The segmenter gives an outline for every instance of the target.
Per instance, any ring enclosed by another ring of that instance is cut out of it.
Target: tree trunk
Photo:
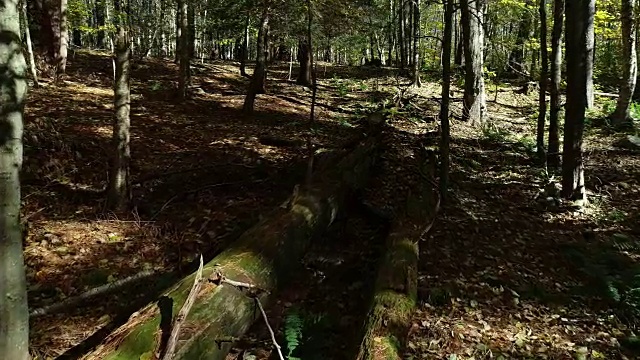
[[[179,0],[180,26],[180,47],[179,78],[179,97],[185,100],[188,96],[188,92],[190,69],[190,50],[189,37],[188,14],[189,0]]]
[[[58,55],[57,59],[57,63],[56,76],[64,75],[66,71],[67,53],[69,38],[69,34],[67,20],[67,0],[60,0],[59,15],[60,19],[59,24],[59,33],[60,39]]]
[[[362,188],[370,175],[379,148],[380,138],[372,135],[340,160],[314,176],[314,181],[302,190],[296,190],[286,205],[277,208],[261,222],[246,232],[233,244],[204,266],[203,279],[215,280],[219,273],[228,279],[255,285],[248,293],[229,284],[212,281],[205,283],[184,323],[174,360],[200,359],[223,360],[233,344],[233,340],[242,336],[259,316],[252,293],[266,307],[274,302],[278,290],[285,287],[290,276],[297,268],[313,237],[325,231],[332,222],[352,190]],[[162,297],[169,301],[168,318],[162,319],[157,304],[150,304],[110,336],[107,341],[85,359],[134,360],[151,357],[158,350],[156,342],[161,321],[170,321],[172,313],[176,313],[182,306],[194,281],[193,273],[181,281]]]
[[[17,0],[5,0],[0,9],[0,31],[4,39],[0,42],[0,65],[3,69],[3,74],[0,80],[0,287],[0,355],[3,359],[22,360],[29,360],[29,323],[25,271],[22,246],[22,234],[20,222],[20,210],[21,202],[19,173],[22,165],[23,112],[27,88],[25,76],[26,63],[21,50],[19,4]]]
[[[559,114],[561,110],[560,97],[561,72],[562,64],[562,44],[561,44],[563,25],[564,7],[564,0],[554,0],[554,20],[551,43],[551,80],[550,103],[549,138],[548,149],[548,158],[547,162],[550,169],[557,169],[560,163],[559,158]]]
[[[28,63],[32,78],[34,82],[34,87],[38,87],[39,85],[36,66],[35,62],[33,49],[30,32],[29,24],[29,20],[27,8],[27,4],[26,0],[22,0],[22,16],[24,24],[24,34],[26,42],[27,48],[27,52],[29,61]]]
[[[634,19],[634,0],[622,0],[621,19],[623,54],[622,59],[623,67],[622,72],[623,76],[616,108],[612,116],[612,121],[615,126],[619,127],[633,125],[633,119],[630,114],[630,106],[633,94],[635,90],[637,73],[636,35],[636,25]]]
[[[182,8],[181,1],[187,1],[185,0],[177,0],[176,16],[175,27],[176,31],[175,46],[175,53],[174,62],[179,65],[182,52],[181,50],[182,32],[182,18],[181,20]]]
[[[268,51],[268,47],[266,46],[267,40],[266,41],[269,23],[269,0],[265,0],[261,20],[260,27],[258,32],[257,45],[256,65],[249,86],[247,95],[246,95],[243,107],[243,113],[248,114],[253,113],[255,100],[257,95],[266,92],[265,86],[267,74],[267,70],[266,59]]]
[[[461,27],[461,21],[458,21],[458,24],[454,24],[456,31],[456,37],[455,35],[456,43],[455,49],[454,64],[460,67],[463,63],[463,52],[464,44]]]
[[[406,62],[405,29],[405,8],[404,4],[405,4],[404,0],[399,0],[398,8],[398,12],[399,28],[398,26],[399,33],[398,35],[399,39],[400,61],[400,69],[404,69]]]
[[[453,23],[452,18],[454,14],[454,0],[446,0],[445,3],[442,65],[442,94],[441,92],[442,101],[440,111],[441,132],[440,155],[440,194],[442,202],[446,203],[447,199],[450,157],[450,133],[449,110],[450,96],[451,74],[451,60]]]
[[[420,0],[414,0],[413,5],[414,22],[413,29],[414,27],[413,50],[413,85],[417,87],[421,87],[420,72],[420,64],[419,47],[421,35],[420,26],[421,17],[420,14]]]
[[[541,162],[545,161],[544,139],[547,107],[546,97],[548,78],[548,61],[547,38],[547,23],[546,0],[540,0],[539,6],[540,22],[540,42],[541,68],[539,82],[539,111],[537,123],[537,128],[536,141],[538,157]]]
[[[586,201],[586,195],[584,179],[583,144],[584,119],[588,101],[588,79],[591,74],[590,68],[592,60],[593,22],[595,7],[595,0],[584,1],[580,0],[567,0],[565,8],[566,14],[566,28],[565,45],[567,53],[567,93],[563,151],[562,176],[562,194],[566,198],[582,201]]]
[[[311,59],[311,50],[307,39],[301,39],[299,43],[299,51],[298,55],[299,65],[299,73],[297,78],[296,83],[304,86],[311,87],[312,81],[311,76],[312,78],[311,70],[312,72]]]
[[[188,22],[187,26],[188,42],[189,60],[193,58],[195,54],[195,43],[196,35],[195,28],[196,30],[195,21],[194,0],[184,0],[187,1],[187,14]]]
[[[529,74],[525,65],[525,44],[531,37],[531,23],[532,23],[530,14],[528,10],[523,10],[523,17],[519,23],[515,47],[512,50],[509,56],[509,62],[519,77],[526,74]],[[525,4],[526,8],[532,7],[532,0],[527,0]]]
[[[483,67],[484,32],[483,28],[484,10],[486,5],[485,0],[461,0],[463,30],[465,63],[466,72],[465,77],[463,116],[463,121],[470,121],[472,125],[479,125],[483,124],[486,113],[486,103],[484,87]]]
[[[417,301],[417,290],[419,242],[425,228],[429,226],[437,211],[437,195],[433,194],[430,183],[422,180],[415,193],[410,195],[402,212],[394,221],[387,241],[386,250],[378,270],[373,298],[364,327],[364,334],[356,360],[391,360],[402,359],[408,333],[411,326],[411,320]],[[432,173],[435,166],[435,154],[431,155],[431,162],[424,164],[416,164],[421,170],[426,169],[425,173]]]
[[[131,195],[130,168],[130,62],[131,52],[127,29],[127,24],[116,17],[115,23],[117,28],[114,89],[114,107],[115,113],[113,125],[113,136],[112,140],[113,152],[113,157],[109,174],[109,183],[107,204],[110,209],[122,211],[127,208]],[[121,0],[114,0],[114,7],[117,13],[123,11]]]
[[[248,74],[246,72],[246,65],[248,57],[249,45],[249,36],[250,16],[251,15],[247,14],[245,22],[244,33],[242,45],[242,48],[240,64],[240,72],[242,77],[248,77]]]

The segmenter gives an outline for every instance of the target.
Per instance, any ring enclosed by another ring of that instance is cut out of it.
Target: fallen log
[[[354,189],[361,188],[367,181],[379,150],[380,136],[378,130],[375,135],[370,136],[359,146],[331,166],[316,174],[307,186],[296,190],[288,202],[277,208],[262,221],[242,235],[240,239],[204,266],[202,277],[209,280],[202,284],[192,308],[183,323],[173,359],[224,359],[234,341],[243,335],[260,314],[256,307],[256,300],[267,307],[273,300],[278,289],[282,287],[298,266],[313,237],[327,229],[337,215],[349,193]],[[193,274],[182,280],[155,304],[151,304],[132,316],[128,322],[115,331],[94,351],[86,355],[84,359],[138,360],[143,359],[157,359],[163,351],[161,344],[165,342],[167,329],[161,329],[160,325],[170,323],[174,313],[180,310],[186,299],[194,282]],[[252,285],[249,289],[240,288],[219,279],[227,279]]]
[[[419,186],[407,196],[405,209],[395,216],[387,241],[386,250],[380,263],[373,296],[367,317],[364,324],[363,337],[358,351],[357,360],[398,360],[402,358],[412,314],[417,302],[417,280],[418,272],[419,240],[431,227],[438,211],[440,202],[436,184],[431,181],[435,167],[435,153],[430,152],[418,169],[420,179]]]

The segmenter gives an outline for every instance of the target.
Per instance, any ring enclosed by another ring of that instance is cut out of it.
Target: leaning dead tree
[[[266,307],[273,301],[278,290],[283,286],[299,264],[313,237],[327,229],[341,209],[349,193],[355,188],[361,188],[367,181],[378,153],[380,141],[380,131],[371,132],[343,156],[336,156],[332,164],[323,167],[307,186],[297,187],[289,201],[277,208],[261,222],[242,235],[239,240],[205,265],[202,274],[204,282],[198,292],[189,313],[182,321],[173,359],[224,359],[234,341],[245,333],[261,312],[256,310],[257,302]],[[128,322],[113,333],[93,352],[84,359],[108,359],[131,360],[160,358],[172,329],[162,328],[161,324],[171,323],[174,314],[182,308],[194,283],[194,274],[182,280],[162,297],[163,301],[157,304],[150,304],[130,318]]]
[[[356,360],[389,360],[402,359],[403,350],[410,325],[410,320],[417,301],[417,285],[419,249],[418,244],[420,238],[430,230],[440,205],[440,198],[437,193],[438,185],[432,179],[435,168],[435,152],[430,152],[421,161],[416,170],[419,176],[419,183],[407,197],[406,204],[393,221],[383,257],[379,266],[374,293],[364,327],[364,334]]]

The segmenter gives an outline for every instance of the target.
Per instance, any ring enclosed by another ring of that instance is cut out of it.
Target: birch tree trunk
[[[0,358],[15,360],[26,360],[30,358],[28,349],[29,325],[25,272],[22,245],[22,234],[20,224],[20,210],[21,202],[19,173],[22,165],[23,112],[27,88],[25,77],[26,65],[21,49],[19,13],[19,0],[3,0],[0,9],[0,32],[3,36],[0,46],[0,65],[3,70],[3,75],[0,79]]]
[[[34,55],[29,25],[29,21],[27,9],[27,4],[26,0],[23,0],[21,8],[24,25],[24,35],[26,40],[28,57],[29,57],[29,67],[34,83],[34,87],[39,87],[37,72]]]

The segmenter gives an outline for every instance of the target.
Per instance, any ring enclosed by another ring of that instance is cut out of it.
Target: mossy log
[[[425,230],[432,224],[439,207],[439,201],[433,185],[421,176],[421,183],[412,193],[408,194],[405,209],[394,218],[386,244],[386,250],[380,262],[373,295],[369,311],[364,323],[363,338],[358,351],[357,360],[397,360],[402,358],[411,319],[417,300],[417,284],[419,248],[418,243]],[[435,153],[429,153],[428,160],[424,160],[420,170],[425,177],[433,173],[435,166]]]
[[[378,153],[380,140],[378,135],[368,137],[363,143],[330,167],[315,175],[309,184],[295,193],[288,202],[277,208],[259,223],[241,236],[239,240],[204,266],[203,279],[215,278],[218,273],[231,280],[254,285],[257,289],[250,289],[251,293],[224,283],[207,282],[202,285],[196,300],[182,327],[177,348],[173,359],[205,359],[209,360],[224,359],[234,340],[242,336],[260,315],[256,308],[255,297],[266,307],[274,300],[277,290],[283,286],[298,266],[313,237],[327,229],[341,209],[346,197],[353,189],[361,188],[366,183]],[[162,297],[158,304],[151,304],[135,314],[90,354],[85,355],[84,359],[131,360],[156,359],[162,351],[160,344],[169,336],[161,324],[168,324],[173,315],[178,313],[187,297],[194,280],[193,274],[182,280]]]

